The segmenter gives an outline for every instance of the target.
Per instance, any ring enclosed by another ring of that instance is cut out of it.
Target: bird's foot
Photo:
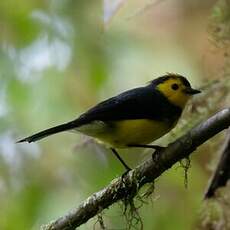
[[[164,147],[156,145],[152,145],[136,144],[131,144],[127,146],[129,147],[144,148],[155,149],[155,151],[152,155],[152,158],[154,162],[157,162],[158,161],[160,152],[166,147]]]
[[[133,170],[130,168],[126,168],[126,171],[123,173],[121,177],[122,177],[122,181],[124,178],[129,172],[129,171]]]
[[[154,147],[155,150],[153,154],[152,153],[152,158],[154,162],[154,163],[158,162],[160,154],[160,153],[164,148],[165,150],[165,147],[154,145],[155,149]]]
[[[123,184],[125,184],[125,179],[126,175],[130,172],[129,171],[133,170],[131,168],[127,167],[126,166],[126,171],[122,174],[121,179]]]

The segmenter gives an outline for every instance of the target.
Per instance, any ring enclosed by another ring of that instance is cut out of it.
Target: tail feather
[[[70,122],[53,127],[42,131],[28,137],[22,139],[16,142],[16,143],[27,142],[29,143],[37,141],[51,135],[61,132],[69,130],[74,128],[78,126],[77,121],[76,123],[76,119],[75,121]]]

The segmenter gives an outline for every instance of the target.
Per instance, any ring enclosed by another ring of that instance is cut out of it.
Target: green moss
[[[216,5],[213,10],[210,29],[212,36],[217,44],[223,46],[229,45],[230,41],[230,2],[227,0],[220,0]]]

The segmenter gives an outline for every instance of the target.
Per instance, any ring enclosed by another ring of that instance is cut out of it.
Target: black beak
[[[189,87],[190,88],[186,88],[185,91],[186,94],[194,95],[195,94],[201,93],[201,91],[199,90],[194,89]]]

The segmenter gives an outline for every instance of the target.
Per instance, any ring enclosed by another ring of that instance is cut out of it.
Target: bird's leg
[[[126,169],[125,173],[122,174],[122,177],[124,177],[131,169],[124,161],[119,155],[117,151],[113,148],[111,148],[111,149],[113,153],[122,164],[125,168]]]
[[[132,144],[127,146],[131,147],[144,148],[156,149],[155,150],[155,151],[152,155],[152,157],[153,161],[157,161],[158,159],[159,154],[161,150],[165,148],[165,147],[160,146],[156,145],[152,145],[136,144]]]
[[[138,144],[131,144],[127,146],[130,147],[134,147],[141,148],[145,148],[156,149],[154,150],[159,151],[163,149],[164,148],[166,148],[161,146],[156,145],[152,145]]]

